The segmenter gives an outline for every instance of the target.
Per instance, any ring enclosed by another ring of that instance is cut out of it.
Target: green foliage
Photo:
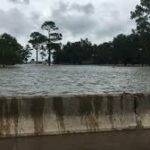
[[[32,51],[31,47],[28,45],[27,44],[22,53],[22,58],[23,56],[24,63],[27,63],[28,59],[28,57],[29,59],[32,54],[31,51]]]
[[[33,34],[32,32],[30,36],[31,40],[30,38],[29,43],[31,43],[34,48],[35,48],[46,41],[47,39],[47,37],[38,32],[33,32]]]
[[[138,48],[136,41],[137,40],[134,36],[134,35],[127,36],[122,34],[118,35],[115,39],[114,37],[113,44],[114,47],[113,52],[113,59],[115,64],[122,63],[125,65],[129,64],[128,63],[132,64],[136,63]]]
[[[47,36],[40,34],[42,33],[35,32],[31,34],[31,38],[29,42],[32,44],[33,48],[37,50],[42,50],[41,55],[43,59],[46,56],[44,51],[48,51],[48,62],[50,66],[51,60],[51,56],[52,50],[55,50],[54,55],[53,54],[55,64],[125,64],[123,65],[132,64],[150,64],[150,0],[141,0],[140,4],[136,6],[135,11],[131,12],[131,18],[136,20],[137,28],[129,35],[120,34],[115,37],[112,41],[103,43],[99,45],[93,44],[87,39],[76,42],[69,42],[62,46],[59,42],[62,38],[62,34],[58,32],[59,30],[54,21],[45,21],[41,27],[43,30],[47,31]]]
[[[72,64],[125,64],[123,65],[132,64],[150,64],[150,0],[141,0],[140,4],[136,6],[135,11],[131,12],[131,18],[136,20],[137,27],[135,31],[134,29],[132,34],[128,35],[121,34],[117,36],[110,42],[106,42],[102,44],[98,45],[92,45],[87,39],[72,43],[70,42],[63,46],[62,50],[56,51],[54,57],[55,63]]]
[[[27,54],[23,48],[17,41],[15,38],[8,34],[4,33],[5,34],[0,35],[0,65],[4,66],[7,65],[13,65],[17,63],[23,63],[27,58]]]
[[[150,0],[141,0],[139,5],[137,5],[135,11],[131,12],[131,18],[134,19],[135,19],[137,26],[136,30],[134,32],[138,34],[139,35],[139,39],[140,47],[141,48],[143,52],[142,53],[142,61],[143,63],[147,63],[150,64]]]
[[[135,11],[132,11],[131,13],[131,17],[133,20],[134,18],[137,24],[137,28],[136,31],[140,34],[146,32],[150,32],[150,1],[148,0],[141,0],[140,5],[137,5]]]
[[[94,51],[94,55],[93,53],[94,59],[94,64],[110,64],[112,60],[112,56],[113,58],[112,54],[113,50],[112,52],[113,48],[113,46],[112,42],[106,42],[102,44],[101,44],[97,46],[98,45],[94,45],[94,49],[93,47]]]
[[[47,41],[47,37],[44,35],[38,32],[34,32],[32,33],[31,33],[29,42],[32,46],[34,50],[35,48],[36,52],[36,61],[38,64],[38,51],[42,50],[43,44],[44,43]]]
[[[56,43],[62,39],[62,34],[57,32],[59,31],[57,30],[59,30],[55,23],[56,22],[50,21],[46,21],[46,23],[45,21],[41,27],[42,29],[47,31],[48,33],[48,35],[46,43],[48,51],[48,63],[50,66],[51,62],[51,50],[55,49],[56,50],[59,48],[60,44],[61,43]]]
[[[40,27],[44,30],[48,32],[48,35],[46,36],[38,32],[35,32],[31,33],[29,42],[36,51],[36,60],[38,63],[38,52],[39,50],[42,58],[42,61],[46,56],[46,52],[45,54],[46,50],[48,54],[48,62],[50,66],[51,62],[51,52],[52,50],[56,50],[60,49],[61,44],[60,43],[56,43],[62,39],[62,34],[57,32],[59,31],[57,30],[59,30],[55,23],[56,22],[51,21],[47,21],[45,22],[44,22],[42,26]]]
[[[55,31],[53,30],[58,30],[58,26],[57,28],[55,22],[51,21],[46,21],[46,23],[45,21],[41,27],[43,30],[48,30],[46,31],[51,32],[52,30]]]
[[[62,50],[56,51],[56,54],[55,52],[54,57],[55,63],[61,63],[70,64],[74,64],[91,63],[92,61],[92,46],[91,41],[90,43],[88,39],[82,40],[81,38],[81,41],[73,43],[69,42],[65,45],[64,45]]]
[[[149,56],[147,55],[144,56],[143,51],[141,51],[140,46],[140,41],[139,43],[140,38],[137,34],[125,35],[121,34],[114,38],[112,42],[106,42],[102,44],[98,45],[94,44],[94,45],[87,39],[76,42],[73,43],[69,42],[60,49],[54,53],[54,62],[57,64],[125,64],[123,65],[132,64],[139,64],[143,63],[146,64],[150,63]]]

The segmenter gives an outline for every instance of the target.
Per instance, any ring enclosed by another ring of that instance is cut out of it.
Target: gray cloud
[[[61,27],[65,37],[70,35],[75,38],[77,39],[84,38],[88,37],[94,41],[98,41],[99,42],[104,40],[105,39],[109,39],[116,35],[127,31],[130,32],[131,28],[134,24],[129,20],[129,16],[127,13],[126,16],[122,16],[119,9],[112,3],[108,2],[100,3],[102,4],[98,7],[101,9],[96,9],[92,3],[88,3],[83,5],[75,3],[68,3],[60,2],[58,8],[53,10],[52,13],[52,17]]]
[[[98,43],[107,40],[111,40],[115,36],[120,33],[130,33],[131,29],[134,27],[134,23],[130,19],[130,11],[134,9],[137,0],[128,1],[116,0],[108,0],[110,1],[102,0],[79,0],[81,1],[73,0],[70,1],[66,0],[60,1],[62,0],[2,0],[3,5],[0,6],[0,33],[7,32],[15,36],[19,39],[23,39],[23,41],[27,41],[28,35],[33,31],[39,31],[41,24],[46,20],[52,20],[56,22],[60,29],[63,34],[64,43],[68,40],[75,41],[81,38],[85,38],[87,37],[94,42]]]
[[[94,6],[90,3],[84,5],[80,5],[75,3],[72,4],[60,2],[59,7],[57,9],[53,10],[52,15],[52,19],[53,17],[55,21],[56,20],[57,23],[61,25],[62,29],[66,31],[67,32],[69,32],[74,36],[80,35],[90,31],[91,30],[96,26],[97,21],[96,20],[94,16],[93,18],[94,10]]]
[[[38,15],[33,13],[32,16],[28,17],[19,10],[19,9],[18,9],[15,8],[11,9],[7,11],[0,10],[0,32],[2,33],[6,32],[13,35],[14,36],[15,36],[22,39],[27,38],[27,35],[33,30],[37,28],[38,22],[38,17],[39,17]],[[36,19],[35,17],[36,15]]]
[[[22,3],[29,4],[29,0],[8,0],[15,3]]]
[[[93,14],[95,10],[93,5],[90,3],[83,5],[75,3],[73,5],[72,3],[71,9],[75,9],[76,11],[83,12],[87,14]]]
[[[111,38],[121,33],[128,34],[131,32],[131,28],[134,28],[134,24],[130,19],[130,12],[128,12],[123,16],[121,11],[112,3],[105,2],[101,4],[101,9],[99,11],[99,23],[96,30],[95,30],[94,34],[96,38],[98,38],[103,41],[103,39],[109,39],[111,36]]]

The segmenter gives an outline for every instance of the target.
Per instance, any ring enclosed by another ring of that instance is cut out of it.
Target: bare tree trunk
[[[38,65],[38,50],[36,50],[36,62]]]
[[[50,67],[51,63],[51,51],[49,49],[48,56],[48,64]]]

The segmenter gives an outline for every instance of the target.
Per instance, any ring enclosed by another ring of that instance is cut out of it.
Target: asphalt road
[[[123,131],[105,132],[99,133],[79,134],[72,134],[64,135],[50,136],[30,137],[14,138],[10,138],[0,139],[0,150],[150,150],[150,130],[135,130],[133,131]]]

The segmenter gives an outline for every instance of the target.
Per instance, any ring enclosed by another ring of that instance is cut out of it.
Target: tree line
[[[141,48],[138,41],[139,41],[138,36],[133,34],[129,35],[125,35],[121,34],[116,37],[110,42],[106,42],[104,43],[99,45],[93,44],[87,39],[83,40],[82,38],[79,42],[75,42],[73,43],[69,42],[65,45],[64,45],[62,49],[59,50],[54,53],[54,63],[57,64],[125,64],[123,65],[132,64],[150,64],[150,61],[148,56],[144,54],[144,53],[143,49],[139,49]]]
[[[62,40],[62,35],[59,31],[59,29],[53,21],[47,21],[42,24],[41,29],[48,34],[44,34],[36,31],[30,34],[29,44],[24,48],[19,44],[15,38],[10,35],[5,33],[0,36],[0,65],[4,66],[7,65],[13,65],[17,63],[24,63],[28,61],[28,59],[31,55],[31,50],[36,50],[36,61],[38,64],[39,56],[39,51],[43,61],[47,57],[46,59],[48,64],[51,65],[51,56],[53,56],[53,63],[58,64],[116,64],[123,64],[125,65],[130,64],[134,65],[135,64],[142,64],[142,65],[146,64],[150,65],[150,0],[141,0],[140,4],[136,6],[135,10],[131,12],[131,19],[135,20],[137,25],[136,29],[132,30],[132,33],[129,35],[120,34],[113,38],[113,40],[109,42],[105,42],[101,44],[94,44],[87,39],[82,39],[76,42],[67,42],[67,44],[62,45],[60,41]]]
[[[30,49],[29,50],[26,46],[26,48],[23,48],[23,46],[17,42],[17,40],[15,38],[8,34],[4,33],[5,34],[0,35],[0,67],[5,67],[7,65],[13,65],[17,63],[26,63],[31,54]]]
[[[120,34],[115,37],[112,41],[97,45],[92,43],[87,39],[83,40],[82,38],[80,41],[76,42],[73,43],[69,42],[65,45],[64,45],[62,49],[58,50],[54,53],[54,62],[57,64],[123,64],[125,65],[130,64],[134,65],[135,64],[139,64],[143,65],[146,64],[150,65],[150,1],[148,0],[141,0],[140,4],[136,6],[135,10],[131,12],[131,19],[135,20],[135,21],[137,25],[136,29],[132,30],[132,33],[129,35]]]

